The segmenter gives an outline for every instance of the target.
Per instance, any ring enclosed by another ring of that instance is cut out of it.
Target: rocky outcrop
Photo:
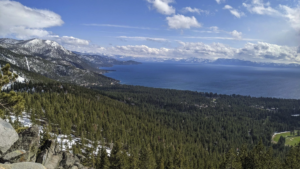
[[[14,156],[17,158],[13,158],[11,155],[12,158],[8,159],[3,159],[6,160],[11,163],[26,162],[35,162],[36,160],[36,155],[39,148],[40,137],[39,136],[39,130],[38,126],[35,125],[35,126],[29,128],[19,133],[19,138],[11,147],[7,152],[10,154],[14,154],[19,156]]]
[[[27,129],[18,134],[16,132],[10,124],[1,119],[0,118],[0,169],[91,169],[82,165],[81,162],[85,157],[81,155],[74,155],[69,152],[61,151],[60,147],[55,140],[48,140],[41,146],[39,145],[40,141],[39,131],[38,126],[34,126]],[[6,163],[2,165],[1,163]]]
[[[20,156],[22,156],[27,153],[26,152],[25,150],[17,150],[12,152],[11,152],[5,155],[3,158],[4,161],[12,161],[14,159],[20,158]]]
[[[43,146],[41,148],[41,152],[38,156],[36,162],[40,163],[46,166],[47,168],[48,169],[54,169],[58,167],[60,162],[62,158],[62,153],[60,153],[59,147],[55,142],[55,140],[47,140]]]
[[[48,168],[44,168],[46,167],[42,165],[37,163],[28,162],[24,162],[22,163],[6,164],[0,164],[0,169],[46,169]]]
[[[48,169],[57,169],[61,168],[66,169],[88,169],[88,168],[83,166],[80,162],[81,162],[79,158],[76,156],[68,152],[66,152],[60,151],[59,147],[56,143],[55,140],[47,140],[43,146],[41,148],[41,152],[38,156],[37,158],[37,162],[42,164]],[[84,159],[84,156],[80,155],[77,155],[82,159]]]
[[[7,152],[10,148],[19,138],[17,133],[13,127],[8,123],[0,118],[0,151],[0,157]]]

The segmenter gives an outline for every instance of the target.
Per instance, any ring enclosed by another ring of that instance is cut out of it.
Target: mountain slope
[[[78,54],[81,59],[94,64],[95,66],[100,67],[110,67],[114,65],[126,65],[141,64],[140,62],[132,61],[134,60],[123,61],[117,60],[108,56],[104,55],[86,54],[85,53],[73,52],[74,53]]]
[[[65,60],[59,59],[52,59],[50,60],[44,59],[38,56],[27,55],[23,55],[17,54],[9,50],[0,47],[0,60],[11,64],[17,67],[21,70],[25,70],[36,73],[55,80],[63,82],[72,83],[79,85],[86,86],[90,86],[95,85],[93,86],[109,85],[113,84],[118,83],[118,81],[104,76],[100,73],[92,71],[87,69],[83,69],[79,68],[73,64]]]
[[[60,45],[56,42],[48,40],[35,39],[25,40],[17,40],[5,38],[4,39],[0,39],[0,46],[4,48],[6,48],[14,52],[14,53],[21,54],[39,56],[49,60],[52,59],[62,59],[71,60],[70,58],[76,55],[71,52],[65,49]]]
[[[72,52],[66,49],[60,45],[56,42],[48,40],[37,39],[23,40],[18,40],[6,38],[2,38],[4,39],[0,39],[0,47],[8,49],[15,53],[19,54],[28,55],[38,56],[44,59],[49,60],[62,60],[82,69],[88,69],[99,73],[104,72],[97,68],[102,67],[116,65],[122,65],[139,64],[138,62],[130,61],[119,61],[115,59],[106,56],[96,55],[92,55],[84,54],[77,52]]]

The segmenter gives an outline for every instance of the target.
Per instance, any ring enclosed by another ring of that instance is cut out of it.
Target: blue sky
[[[300,0],[275,0],[271,1],[261,0],[181,0],[105,0],[98,1],[66,0],[22,0],[16,1],[0,0],[0,37],[7,37],[21,39],[37,38],[55,40],[70,50],[111,55],[123,55],[128,57],[174,59],[198,58],[203,59],[233,58],[261,62],[292,63],[300,63]]]

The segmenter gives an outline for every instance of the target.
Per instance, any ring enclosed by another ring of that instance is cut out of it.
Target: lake
[[[105,74],[107,76],[121,81],[121,84],[136,85],[159,88],[165,88],[196,91],[203,92],[211,92],[221,94],[231,94],[248,95],[256,97],[266,97],[285,98],[300,99],[300,68],[261,67],[239,66],[200,64],[188,64],[166,63],[145,63],[137,65],[118,65],[111,67],[101,69],[116,70]]]

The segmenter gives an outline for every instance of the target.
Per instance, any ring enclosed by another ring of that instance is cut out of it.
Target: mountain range
[[[152,62],[171,63],[185,63],[204,64],[224,65],[247,66],[262,67],[287,67],[285,68],[292,67],[300,67],[300,65],[298,64],[288,64],[280,63],[260,62],[256,62],[244,60],[236,59],[220,58],[215,60],[205,59],[195,57],[187,58],[139,58],[127,56],[117,55],[114,56],[114,58],[120,60],[133,60],[141,62]]]
[[[96,86],[109,85],[118,83],[118,81],[102,75],[108,71],[106,70],[102,70],[98,67],[109,67],[115,65],[120,65],[139,64],[139,62],[131,61],[120,61],[106,56],[82,54],[77,52],[73,52],[66,49],[54,41],[38,39],[22,40],[18,40],[6,38],[2,38],[0,41],[0,60],[11,64],[13,67],[18,67],[19,73],[23,74],[27,72],[27,79],[34,80],[33,75],[29,75],[27,71],[42,75],[50,79],[54,79],[58,81],[73,83],[84,86]]]

